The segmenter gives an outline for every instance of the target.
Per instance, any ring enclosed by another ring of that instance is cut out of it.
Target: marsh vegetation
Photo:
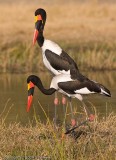
[[[107,159],[113,160],[115,159],[116,127],[116,116],[113,114],[111,114],[106,117],[104,117],[101,119],[98,118],[97,115],[95,121],[90,123],[87,125],[81,127],[76,130],[76,133],[83,133],[76,139],[71,135],[67,135],[61,136],[65,133],[64,132],[63,126],[58,127],[55,131],[53,123],[48,120],[45,124],[43,124],[36,119],[36,125],[33,127],[31,124],[24,127],[18,123],[11,124],[7,127],[4,123],[4,119],[0,119],[0,158],[4,160],[5,158],[8,159],[16,159],[17,157],[22,160],[27,159],[25,158],[35,159],[35,160],[43,157],[47,159],[56,160],[60,159],[61,160],[68,160],[66,159],[74,160],[78,159],[79,160],[109,160]]]
[[[44,8],[47,12],[47,20],[44,33],[46,39],[52,40],[58,43],[77,63],[81,71],[88,71],[87,76],[108,86],[112,94],[111,103],[103,102],[103,106],[99,98],[95,101],[100,102],[99,108],[103,110],[104,105],[108,108],[115,108],[116,99],[115,97],[116,93],[115,86],[116,76],[115,72],[116,68],[116,5],[113,1],[86,0],[82,3],[81,1],[71,0],[64,1],[58,0],[52,0],[48,1],[44,0],[35,0],[34,2],[30,0],[17,1],[11,0],[0,0],[0,72],[5,74],[1,74],[0,79],[1,97],[0,101],[1,105],[0,120],[0,160],[21,158],[22,160],[28,158],[35,159],[44,157],[53,160],[58,160],[56,159],[65,160],[69,159],[72,160],[114,160],[116,151],[115,149],[116,143],[116,117],[115,113],[105,112],[102,116],[96,115],[95,121],[77,129],[76,133],[83,132],[79,138],[75,140],[75,138],[70,135],[65,135],[63,139],[61,138],[64,131],[64,126],[62,125],[57,128],[57,131],[54,130],[53,122],[49,118],[53,116],[49,109],[49,115],[42,124],[38,116],[41,112],[36,104],[35,109],[37,109],[36,115],[31,112],[31,118],[34,118],[35,122],[33,127],[31,120],[27,125],[27,120],[21,123],[21,119],[27,116],[26,109],[27,94],[26,81],[27,73],[34,72],[38,72],[41,77],[43,77],[44,82],[46,82],[46,77],[49,83],[51,77],[47,75],[47,71],[44,66],[42,60],[41,51],[37,44],[32,48],[32,41],[34,26],[34,11],[39,7]],[[6,74],[8,72],[13,73],[26,73],[26,75],[22,75]],[[105,72],[96,72],[96,74],[90,73],[90,70],[96,71],[100,70],[101,71],[108,70]],[[42,105],[47,112],[49,105]],[[50,104],[50,108],[53,113],[53,104]],[[10,107],[12,108],[7,112],[4,110]],[[39,97],[42,101],[42,95],[39,94]],[[48,100],[44,98],[44,102],[48,102]],[[109,70],[115,70],[110,73]],[[35,92],[36,99],[38,96]]]

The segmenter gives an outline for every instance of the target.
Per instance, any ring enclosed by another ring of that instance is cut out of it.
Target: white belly
[[[89,91],[86,87],[79,89],[74,92],[76,93],[83,94],[87,94],[96,93],[92,91],[93,92]]]
[[[81,101],[83,100],[82,96],[79,94],[69,94],[64,91],[60,89],[57,91],[67,96],[72,98],[76,98]]]

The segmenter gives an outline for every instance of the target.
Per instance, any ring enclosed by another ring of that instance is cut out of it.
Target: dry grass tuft
[[[91,160],[95,159],[96,160],[106,160],[111,159],[109,160],[114,160],[115,155],[116,131],[116,115],[112,114],[109,115],[109,116],[100,120],[97,116],[97,119],[93,122],[88,125],[90,126],[81,127],[76,131],[80,132],[78,131],[83,131],[84,134],[80,136],[77,140],[74,140],[74,138],[70,136],[65,136],[64,139],[61,138],[63,131],[61,126],[56,132],[54,129],[53,124],[48,121],[45,125],[39,122],[38,121],[35,127],[34,126],[33,128],[31,124],[25,127],[24,127],[17,123],[7,126],[0,120],[0,154],[1,159],[6,157],[9,158],[13,158],[13,157],[17,158],[18,156],[23,159],[29,157],[36,159],[42,157],[47,157],[54,160],[60,159],[62,160],[67,159],[74,160],[78,158],[78,160],[83,160],[87,159]]]

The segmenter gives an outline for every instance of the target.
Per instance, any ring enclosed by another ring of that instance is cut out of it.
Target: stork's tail
[[[99,86],[101,90],[101,94],[106,96],[111,97],[111,93],[110,92],[106,87],[101,84],[99,84]]]

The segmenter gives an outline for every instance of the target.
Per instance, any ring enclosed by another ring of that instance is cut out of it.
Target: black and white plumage
[[[92,94],[94,93],[98,93],[103,95],[108,96],[110,97],[111,95],[109,90],[101,84],[98,83],[90,80],[87,78],[83,76],[83,81],[81,81],[78,79],[73,79],[72,80],[71,75],[65,74],[60,74],[60,75],[53,77],[52,81],[51,82],[50,88],[54,88],[55,89],[59,92],[68,96],[69,97],[76,98],[80,100],[81,101],[83,100],[82,95]]]
[[[40,90],[43,93],[47,95],[51,95],[52,94],[56,91],[57,91],[67,96],[67,97],[76,98],[80,100],[81,102],[83,99],[83,97],[82,96],[86,94],[92,94],[96,93],[101,94],[106,96],[111,97],[111,94],[109,90],[101,84],[98,83],[90,80],[87,78],[83,76],[83,81],[81,81],[78,79],[73,79],[72,80],[71,75],[65,74],[59,74],[61,75],[54,76],[51,82],[50,88],[49,89],[45,89],[43,86],[42,82],[41,82],[40,78],[34,75],[29,76],[27,79],[28,86],[31,83],[32,88],[31,86],[28,91],[28,96],[31,96],[32,98],[34,91],[34,86],[37,86]],[[27,104],[31,105],[30,102]],[[82,76],[81,73],[80,76]]]
[[[42,50],[43,61],[45,66],[50,71],[56,76],[52,79],[50,87],[48,90],[45,89],[42,84],[40,79],[35,76],[29,76],[27,80],[27,83],[30,83],[29,80],[35,85],[45,94],[52,94],[56,91],[57,91],[71,98],[78,98],[81,102],[83,99],[82,95],[86,94],[90,94],[97,93],[102,94],[106,96],[111,96],[110,91],[102,85],[96,82],[90,80],[81,74],[80,73],[76,63],[74,61],[67,53],[60,48],[60,46],[53,42],[44,38],[43,33],[46,20],[46,14],[45,10],[40,8],[35,11],[35,30],[33,40],[33,45],[37,41]],[[32,100],[29,100],[28,106],[30,106]]]
[[[72,66],[77,70],[75,71],[79,72],[77,65],[74,61],[66,52],[62,50],[60,46],[54,42],[50,40],[45,39],[43,35],[44,28],[46,21],[46,11],[44,9],[40,8],[35,11],[35,29],[33,39],[33,46],[36,42],[37,41],[39,46],[41,47],[42,51],[42,55],[44,64],[49,71],[54,75],[65,74],[71,74],[71,68]],[[57,94],[56,93],[54,101],[55,107],[55,114],[56,112],[56,102],[55,102],[57,98]],[[65,108],[64,104],[63,107],[64,108]],[[63,100],[62,101],[63,103]],[[57,103],[58,105],[58,102]],[[55,118],[56,120],[56,117]]]
[[[72,65],[78,70],[77,64],[74,61],[66,52],[62,50],[60,46],[54,42],[50,40],[45,39],[43,35],[44,26],[46,21],[46,13],[44,9],[43,9],[40,8],[35,11],[35,30],[33,39],[33,43],[34,45],[37,39],[37,41],[42,50],[43,61],[46,68],[50,71],[55,75],[62,74],[70,74],[70,65]]]

